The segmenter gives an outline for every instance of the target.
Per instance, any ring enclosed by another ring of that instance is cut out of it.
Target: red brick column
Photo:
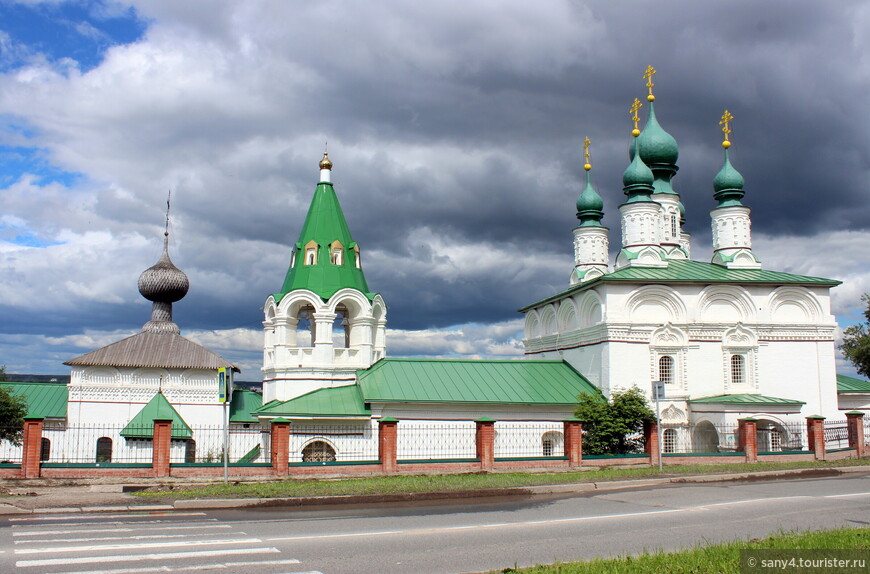
[[[644,422],[644,451],[650,458],[650,462],[651,466],[659,466],[660,460],[659,439],[657,422]]]
[[[476,426],[476,455],[480,460],[481,470],[487,472],[492,470],[494,461],[494,443],[495,433],[494,426],[495,420],[486,417],[475,420]]]
[[[43,426],[44,418],[36,416],[29,416],[24,419],[21,471],[21,478],[39,478],[40,474],[40,458]]]
[[[846,413],[848,429],[849,448],[856,448],[856,454],[857,458],[863,458],[866,454],[866,447],[865,443],[863,419],[864,413],[861,411],[851,411]]]
[[[398,470],[397,461],[397,432],[398,420],[391,417],[385,417],[378,420],[379,427],[378,430],[378,454],[382,467],[382,472],[395,472]]]
[[[817,460],[826,460],[826,451],[824,433],[824,425],[825,417],[818,415],[813,415],[806,418],[807,426],[808,446],[810,450],[814,452],[814,458]]]
[[[276,418],[271,421],[271,436],[270,459],[272,467],[272,472],[277,475],[289,475],[290,422],[290,420],[283,418]]]
[[[564,453],[568,460],[569,467],[576,467],[581,466],[582,460],[582,424],[580,420],[575,418],[563,420],[564,449]]]
[[[154,420],[153,435],[153,445],[152,464],[153,472],[155,477],[167,477],[170,473],[170,456],[171,442],[172,420]]]
[[[757,419],[747,417],[738,420],[738,449],[745,453],[745,462],[750,463],[755,463],[758,459],[757,430]]]

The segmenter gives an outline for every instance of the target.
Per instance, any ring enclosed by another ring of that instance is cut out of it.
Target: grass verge
[[[664,572],[671,574],[694,573],[740,573],[740,549],[850,550],[858,550],[852,558],[866,558],[870,550],[870,528],[844,528],[838,530],[797,533],[781,533],[766,538],[696,547],[685,551],[648,553],[637,556],[625,556],[609,559],[598,559],[582,562],[561,563],[516,569],[508,568],[497,572],[524,574],[628,574],[658,574]],[[806,569],[815,572],[823,571]],[[812,557],[807,553],[806,558]]]
[[[870,459],[836,461],[778,462],[761,462],[753,464],[737,463],[714,465],[691,465],[667,466],[662,474],[654,467],[588,470],[552,473],[517,473],[418,475],[404,475],[341,479],[291,479],[269,482],[219,483],[183,488],[158,487],[135,493],[139,496],[177,499],[194,498],[270,498],[436,492],[449,492],[484,489],[519,488],[528,486],[582,483],[694,475],[705,475],[795,469],[823,469],[838,466],[870,466]]]

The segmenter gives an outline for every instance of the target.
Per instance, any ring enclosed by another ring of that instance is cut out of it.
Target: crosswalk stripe
[[[37,522],[67,520],[71,518],[82,519],[123,518],[131,519],[140,518],[147,518],[157,516],[204,516],[206,512],[189,512],[167,511],[144,511],[140,514],[136,514],[136,510],[129,513],[123,514],[104,514],[100,513],[86,514],[79,513],[61,514],[46,516],[15,517],[7,519],[12,522]]]
[[[156,572],[178,572],[196,570],[223,569],[232,568],[243,566],[259,566],[286,565],[299,564],[299,560],[293,559],[285,559],[281,560],[270,560],[235,562],[228,562],[175,567],[169,566],[159,566],[136,568],[129,568],[102,570],[78,571],[73,574],[142,574]],[[315,571],[309,572],[300,572],[294,574],[322,574]],[[71,574],[68,572],[46,573],[49,574]]]
[[[219,550],[215,549],[199,551],[129,555],[71,557],[50,559],[22,560],[16,562],[16,567],[54,566],[58,565],[89,564],[124,561],[163,560],[193,558],[207,556],[247,555],[273,553],[280,553],[279,549],[272,547],[261,547],[259,548],[243,548]]]
[[[167,526],[136,528],[114,528],[92,529],[51,530],[17,531],[12,533],[13,537],[26,537],[50,535],[54,535],[111,532],[111,533],[128,532],[141,532],[154,531],[177,530],[225,529],[233,527],[227,524],[203,524],[194,526]]]
[[[89,552],[119,550],[128,550],[148,548],[187,546],[204,546],[238,544],[252,544],[262,542],[262,540],[255,538],[241,538],[237,539],[195,540],[172,541],[162,542],[127,544],[113,544],[78,546],[53,547],[29,548],[15,549],[14,553],[20,555],[53,552]]]

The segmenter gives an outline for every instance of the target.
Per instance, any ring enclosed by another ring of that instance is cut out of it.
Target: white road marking
[[[824,498],[839,498],[844,497],[861,496],[865,496],[870,495],[870,492],[863,492],[859,493],[844,494],[834,495],[826,495],[822,497]]]
[[[233,568],[241,566],[255,566],[282,565],[299,564],[299,560],[295,559],[285,559],[283,560],[271,560],[236,562],[228,562],[187,566],[174,567],[170,566],[160,566],[137,568],[128,568],[105,570],[78,571],[74,574],[142,574],[156,572],[176,572],[196,570],[221,569]],[[70,574],[58,572],[49,574]],[[295,573],[298,574],[314,574],[314,572],[309,573]]]
[[[54,530],[37,530],[25,532],[13,532],[13,537],[54,535],[92,533],[100,533],[107,532],[111,533],[130,532],[165,531],[166,530],[189,530],[212,529],[221,529],[232,528],[232,526],[227,524],[205,524],[193,526],[170,526],[135,528],[117,528],[95,529]]]
[[[120,536],[89,537],[87,538],[54,538],[49,540],[45,539],[39,539],[17,540],[13,543],[19,545],[39,543],[43,544],[49,542],[53,543],[86,542],[91,542],[115,540],[132,540],[182,538],[188,538],[191,534],[154,534],[150,535]]]
[[[128,550],[150,548],[168,547],[189,546],[203,546],[256,543],[262,542],[262,540],[255,538],[240,538],[236,539],[194,540],[129,544],[114,544],[79,546],[51,547],[19,549],[15,549],[14,553],[19,555],[24,554],[32,554],[52,552],[81,552],[85,551],[89,552],[113,550]]]
[[[157,516],[204,516],[206,512],[187,512],[165,511],[139,511],[131,510],[130,512],[121,514],[103,514],[99,513],[87,514],[78,513],[60,514],[48,516],[9,518],[8,521],[52,521],[67,520],[71,518],[81,519],[124,518],[130,519],[141,518],[149,518]]]
[[[51,566],[62,565],[86,564],[127,561],[186,559],[207,556],[247,555],[273,553],[280,553],[279,549],[272,547],[263,547],[259,548],[247,548],[219,550],[215,549],[199,551],[184,552],[110,556],[71,557],[52,559],[30,560],[21,560],[16,562],[17,567]]]

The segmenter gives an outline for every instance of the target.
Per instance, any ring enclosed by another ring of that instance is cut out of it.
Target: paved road
[[[702,542],[761,536],[780,530],[870,525],[870,476],[823,479],[679,486],[607,493],[585,497],[488,500],[458,504],[330,508],[326,510],[250,509],[227,511],[124,513],[19,516],[0,519],[0,573],[59,573],[128,574],[154,572],[230,572],[267,574],[317,572],[328,574],[371,572],[466,572],[634,552],[657,548],[674,549]]]

